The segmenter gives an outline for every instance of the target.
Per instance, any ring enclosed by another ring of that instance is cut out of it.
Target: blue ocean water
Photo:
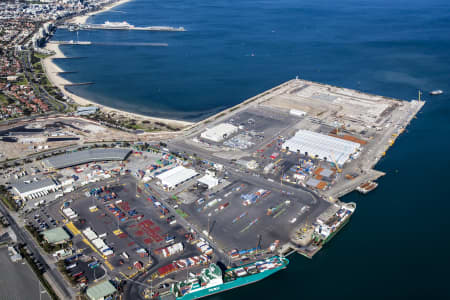
[[[74,82],[95,81],[95,85],[72,88],[73,92],[107,105],[144,114],[196,121],[297,76],[307,79],[402,99],[416,98],[419,89],[425,92],[435,89],[444,89],[444,95],[433,97],[424,94],[427,104],[376,167],[388,174],[379,180],[380,187],[364,197],[353,192],[341,200],[357,202],[358,208],[351,222],[318,254],[311,260],[294,255],[287,269],[262,282],[211,297],[214,299],[319,299],[450,299],[449,275],[450,261],[450,198],[448,189],[450,162],[450,2],[443,0],[371,0],[311,1],[291,0],[191,1],[169,0],[163,1],[135,0],[93,17],[88,22],[125,21],[137,26],[165,25],[186,27],[187,32],[97,31],[80,31],[79,39],[109,45],[63,46],[62,51],[69,56],[87,56],[77,60],[61,60],[57,63],[67,71],[80,71],[66,76]],[[122,43],[167,42],[169,47],[126,46]],[[54,39],[76,39],[76,33],[58,30]]]

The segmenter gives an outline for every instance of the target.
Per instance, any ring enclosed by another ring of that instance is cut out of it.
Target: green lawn
[[[178,208],[177,210],[176,208],[177,215],[178,213],[181,217],[186,218],[189,216],[187,213],[182,210],[183,209]]]
[[[51,55],[42,54],[38,53],[34,53],[34,55],[35,57],[40,59],[44,59],[50,56]]]

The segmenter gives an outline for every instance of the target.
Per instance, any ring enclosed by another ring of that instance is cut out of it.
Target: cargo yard
[[[14,204],[24,217],[23,224],[52,259],[73,289],[87,289],[88,296],[104,286],[109,296],[123,290],[125,298],[148,298],[158,295],[184,294],[188,285],[192,292],[196,289],[185,277],[201,278],[201,274],[210,273],[206,286],[237,286],[261,279],[285,267],[289,261],[280,258],[296,251],[310,259],[349,221],[357,206],[353,203],[342,203],[338,197],[355,190],[365,194],[378,187],[376,179],[384,174],[373,169],[423,105],[422,101],[402,101],[296,79],[287,82],[207,119],[184,131],[160,142],[112,142],[94,146],[85,143],[95,130],[99,135],[102,127],[79,119],[46,123],[35,132],[24,134],[19,139],[35,139],[54,134],[58,136],[84,136],[73,145],[51,155],[28,161],[24,166],[10,165],[0,180],[8,189]],[[109,279],[100,285],[97,281]]]

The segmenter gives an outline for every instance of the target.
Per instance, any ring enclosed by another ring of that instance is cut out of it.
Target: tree
[[[23,110],[24,115],[28,116],[31,115],[32,111],[27,107]]]

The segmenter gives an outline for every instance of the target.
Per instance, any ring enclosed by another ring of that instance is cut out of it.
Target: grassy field
[[[37,53],[35,51],[34,55],[35,57],[40,59],[44,59],[50,56],[50,55],[43,54]]]

